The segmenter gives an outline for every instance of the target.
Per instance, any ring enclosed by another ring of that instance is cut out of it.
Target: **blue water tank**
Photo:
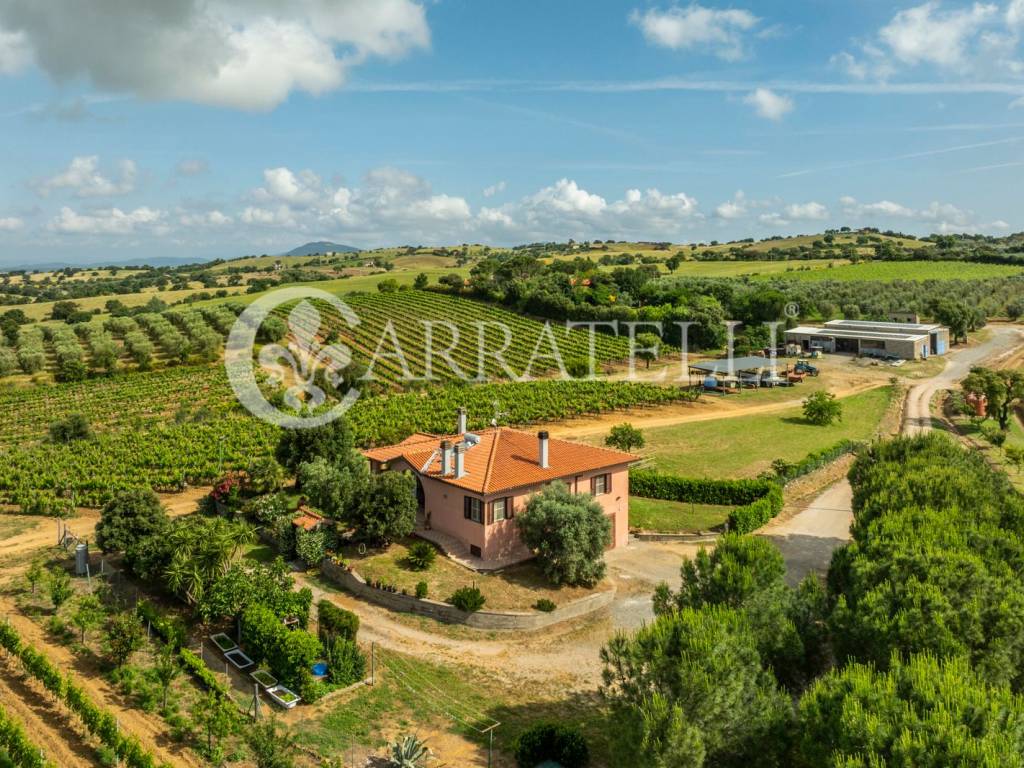
[[[718,381],[716,377],[708,375],[704,380],[703,386],[708,389],[714,388],[718,386]]]

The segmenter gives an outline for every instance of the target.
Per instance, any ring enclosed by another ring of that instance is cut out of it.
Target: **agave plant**
[[[409,735],[392,743],[390,758],[388,764],[390,768],[422,768],[431,756],[431,752],[417,736]]]

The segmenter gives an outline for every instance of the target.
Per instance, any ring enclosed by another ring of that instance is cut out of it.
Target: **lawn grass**
[[[696,504],[631,496],[629,502],[630,526],[631,530],[665,533],[675,533],[707,531],[724,523],[732,510],[732,506]]]
[[[407,563],[408,546],[417,539],[411,538],[392,545],[385,551],[372,550],[361,556],[353,547],[340,553],[366,581],[381,581],[413,595],[418,582],[423,581],[428,585],[428,598],[447,601],[458,588],[477,586],[486,597],[486,609],[529,611],[541,597],[560,605],[590,594],[593,590],[574,587],[551,587],[535,563],[527,562],[508,567],[497,573],[477,573],[455,563],[439,552],[434,564],[426,571],[413,571]]]
[[[646,446],[643,452],[657,469],[689,477],[735,478],[752,477],[768,469],[775,458],[793,462],[844,439],[863,440],[871,437],[889,405],[891,388],[884,386],[842,399],[843,417],[842,422],[826,427],[811,425],[803,419],[801,408],[797,407],[773,413],[682,424],[645,430]]]

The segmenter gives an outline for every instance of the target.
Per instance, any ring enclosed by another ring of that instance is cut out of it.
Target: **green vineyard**
[[[188,485],[209,484],[227,469],[244,468],[253,458],[270,454],[278,436],[278,429],[250,416],[236,401],[221,365],[181,366],[43,387],[10,388],[0,391],[0,412],[7,414],[0,424],[0,500],[45,514],[70,505],[99,506],[116,491],[142,485],[173,492]],[[601,381],[545,381],[436,386],[426,391],[363,397],[346,414],[361,445],[398,440],[414,431],[445,433],[454,430],[456,408],[466,407],[471,429],[494,423],[520,425],[625,408],[661,404],[688,398],[687,391],[649,384]],[[83,414],[95,433],[90,438],[65,444],[50,440],[48,426],[73,414]]]
[[[629,356],[629,339],[597,331],[592,338],[586,329],[568,329],[564,323],[545,324],[481,302],[427,291],[406,290],[388,293],[354,294],[343,298],[360,321],[353,327],[314,301],[322,316],[307,323],[301,314],[298,318],[302,333],[344,342],[353,352],[356,362],[369,369],[375,380],[397,385],[409,380],[504,379],[543,375],[558,370],[557,355],[567,367],[594,359],[596,363],[624,360]],[[279,316],[290,317],[283,308]],[[324,324],[314,328],[317,319]]]

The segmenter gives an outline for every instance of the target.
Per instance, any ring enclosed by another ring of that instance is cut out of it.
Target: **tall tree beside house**
[[[343,461],[331,460],[320,456],[299,465],[297,479],[305,496],[313,506],[328,516],[337,519],[343,519],[366,497],[371,485],[371,479],[368,461],[357,451],[351,449]]]
[[[523,541],[537,556],[537,560],[546,577],[555,585],[577,585],[592,586],[602,579],[605,573],[604,551],[612,541],[611,522],[600,505],[588,494],[573,494],[565,483],[557,480],[529,499],[523,512],[515,518]]]
[[[415,528],[416,515],[418,506],[416,496],[416,481],[411,473],[390,471],[373,475],[367,494],[345,519],[355,528],[359,538],[370,543],[385,545],[411,534]]]
[[[1009,429],[1012,408],[1024,401],[1024,372],[1013,370],[996,370],[979,367],[973,369],[969,375],[963,380],[962,387],[965,393],[984,395],[987,401],[987,413],[997,419],[1001,430]]]
[[[301,464],[321,457],[329,461],[336,462],[342,457],[347,457],[355,447],[353,435],[347,421],[343,418],[337,418],[323,425],[311,428],[282,430],[275,454],[277,461],[292,473],[296,472]]]

